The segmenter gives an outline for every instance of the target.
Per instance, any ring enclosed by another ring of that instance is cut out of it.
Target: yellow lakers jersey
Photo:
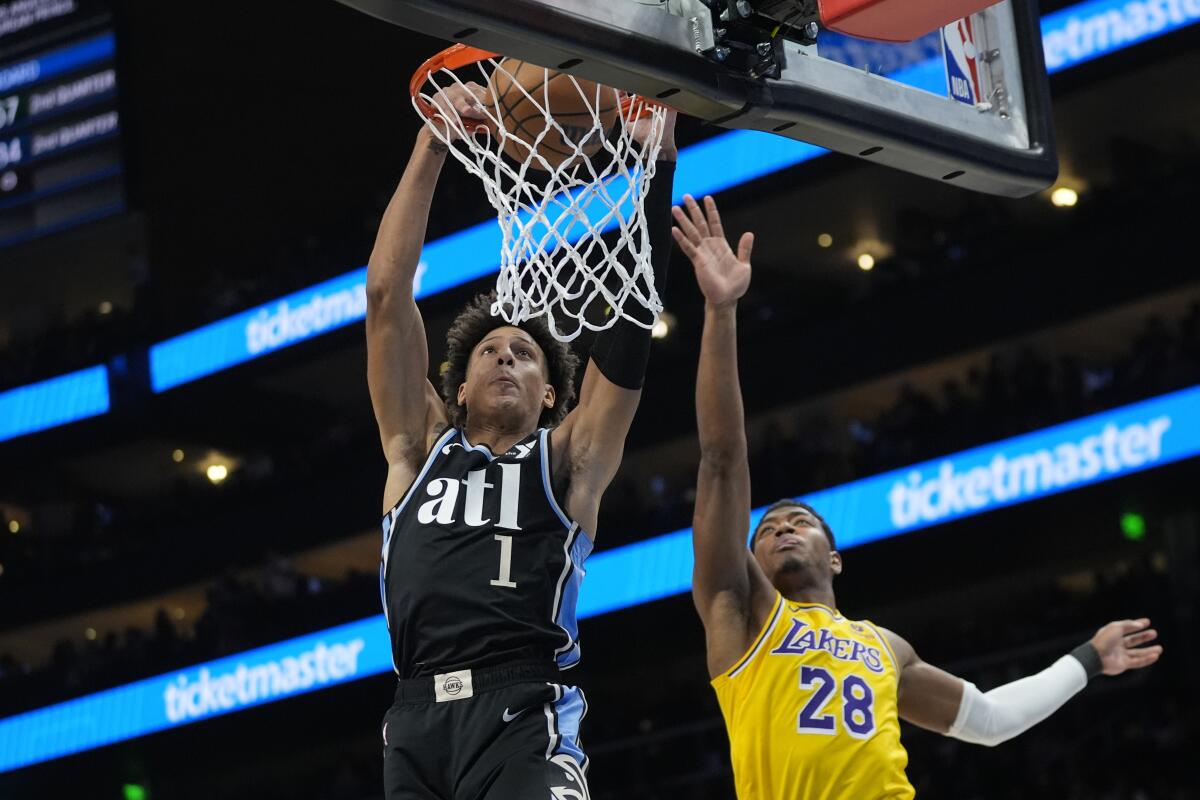
[[[712,680],[725,721],[730,741],[735,784],[739,800],[889,800],[914,798],[914,791],[906,777],[907,754],[901,744],[897,702],[898,672],[895,657],[883,635],[869,622],[847,620],[825,605],[793,603],[780,596],[764,627],[744,656],[728,671]]]

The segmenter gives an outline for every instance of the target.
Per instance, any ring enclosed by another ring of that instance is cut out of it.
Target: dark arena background
[[[182,4],[97,0],[0,0],[0,798],[365,800],[382,797],[380,723],[394,684],[380,609],[378,507],[385,469],[365,381],[363,265],[419,126],[406,89],[414,68],[445,44],[380,23],[331,1]],[[925,658],[988,689],[1044,667],[1112,619],[1150,616],[1166,650],[1157,666],[1096,682],[1046,722],[991,750],[904,727],[911,782],[927,800],[1038,798],[1169,800],[1200,797],[1197,662],[1200,538],[1200,283],[1194,239],[1200,180],[1200,7],[1192,0],[1045,0],[1041,13],[1070,15],[1050,77],[1062,171],[1053,189],[1020,201],[980,195],[830,153],[764,169],[712,149],[728,131],[681,119],[679,193],[715,185],[728,232],[756,231],[753,283],[740,308],[741,356],[756,508],[785,495],[870,507],[871,529],[841,531],[846,569],[836,584],[843,612],[900,631]],[[591,703],[582,731],[595,799],[733,798],[727,739],[705,668],[703,632],[686,590],[697,453],[693,396],[702,302],[686,260],[676,251],[646,389],[620,471],[605,499],[580,609],[584,660],[572,675]],[[448,161],[428,230],[440,287],[420,295],[436,367],[446,329],[457,308],[493,282],[469,237],[495,221],[477,182]],[[980,468],[1010,475],[1007,496],[973,492]],[[1097,463],[1071,460],[1090,441]]]

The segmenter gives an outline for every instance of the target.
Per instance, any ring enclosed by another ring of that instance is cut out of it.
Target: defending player
[[[389,469],[384,494],[381,587],[398,679],[396,698],[383,723],[385,787],[389,799],[586,798],[586,759],[578,743],[578,727],[587,705],[579,688],[563,684],[560,674],[580,659],[574,606],[597,524],[599,500],[617,470],[639,398],[649,353],[650,333],[624,320],[597,336],[573,410],[575,354],[551,335],[541,319],[513,326],[490,316],[491,297],[479,297],[462,312],[447,333],[447,368],[439,394],[427,378],[429,358],[422,318],[414,300],[413,285],[434,189],[448,149],[423,128],[401,182],[386,211],[369,261],[367,331],[369,388]],[[672,117],[668,122],[656,178],[647,198],[657,286],[661,290],[670,249],[669,211],[675,152]],[[480,119],[475,97],[456,87],[450,97],[461,116]]]
[[[986,692],[921,660],[908,641],[868,622],[844,619],[838,612],[832,583],[843,567],[831,530],[814,509],[790,499],[772,505],[759,523],[747,551],[745,533],[750,511],[750,482],[736,351],[736,304],[750,283],[752,234],[742,236],[736,257],[726,240],[714,202],[705,197],[705,212],[688,196],[686,214],[676,207],[674,236],[692,263],[706,303],[696,397],[701,454],[694,522],[694,602],[706,630],[708,666],[730,738],[735,783],[739,800],[864,800],[914,797],[904,771],[908,759],[900,741],[899,719],[969,742],[994,745],[1017,735],[1051,714],[1098,674],[1115,675],[1156,662],[1163,648],[1140,646],[1157,638],[1147,619],[1109,623],[1084,644],[1039,673]]]

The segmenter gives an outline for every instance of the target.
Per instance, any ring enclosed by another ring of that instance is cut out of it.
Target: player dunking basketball
[[[726,240],[714,201],[706,197],[704,211],[688,196],[686,212],[676,207],[674,236],[691,261],[706,302],[696,397],[701,454],[694,521],[694,602],[705,627],[709,670],[730,738],[735,783],[739,800],[876,800],[914,797],[904,771],[908,759],[900,740],[899,719],[969,742],[991,745],[1010,739],[1050,715],[1098,674],[1114,675],[1153,664],[1163,651],[1159,645],[1141,647],[1157,637],[1146,619],[1109,622],[1090,640],[1039,673],[986,692],[921,660],[908,641],[869,622],[848,620],[838,612],[832,583],[843,567],[830,527],[812,507],[789,499],[773,504],[760,521],[747,551],[745,533],[750,511],[750,482],[736,351],[736,306],[750,283],[752,234],[742,236],[736,256]]]
[[[579,723],[587,708],[582,691],[563,682],[561,672],[579,661],[575,604],[597,522],[600,499],[618,467],[639,398],[649,352],[649,332],[623,320],[597,336],[574,409],[576,355],[550,334],[542,318],[513,326],[490,316],[491,298],[476,298],[449,329],[441,395],[427,378],[429,358],[423,322],[414,299],[413,285],[433,194],[448,149],[426,128],[420,133],[406,171],[384,215],[368,267],[367,347],[369,388],[389,468],[383,498],[381,588],[398,680],[395,701],[383,721],[385,793],[390,800],[509,800],[587,797],[586,759],[579,743]],[[658,284],[665,278],[673,164],[661,162],[647,201]],[[470,85],[446,93],[460,115],[481,119]],[[670,120],[659,158],[672,163],[676,154]]]

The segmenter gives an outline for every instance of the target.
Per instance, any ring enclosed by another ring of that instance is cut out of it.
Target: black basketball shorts
[[[579,744],[579,726],[588,706],[580,688],[555,683],[558,671],[541,663],[457,671],[423,679],[399,681],[395,702],[384,717],[383,728],[385,797],[389,800],[589,800],[586,778],[587,760]]]

